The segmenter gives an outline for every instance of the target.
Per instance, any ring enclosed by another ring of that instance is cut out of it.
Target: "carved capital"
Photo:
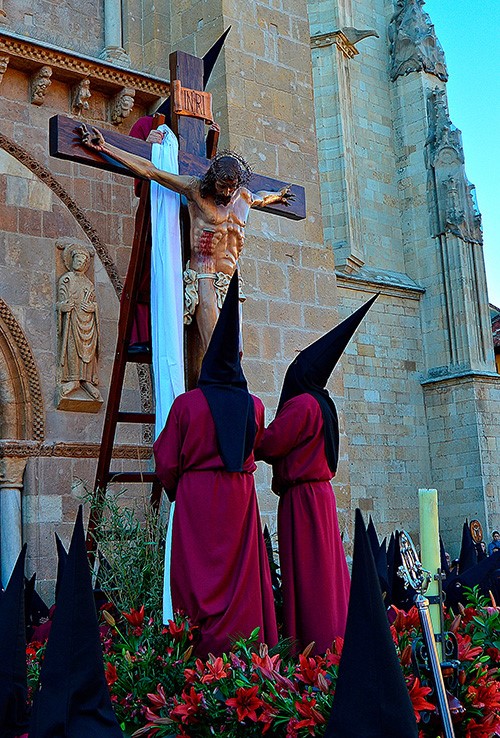
[[[72,98],[72,105],[71,105],[73,114],[78,116],[85,113],[90,109],[89,100],[91,96],[90,87],[90,78],[84,78],[72,88],[71,96]]]
[[[31,103],[37,105],[42,105],[44,101],[47,90],[51,83],[52,69],[49,65],[43,65],[31,78],[30,86],[31,92]]]
[[[4,75],[7,69],[9,62],[9,57],[8,55],[0,54],[0,85],[1,83]]]
[[[130,114],[134,106],[135,90],[136,89],[125,87],[111,100],[110,114],[111,122],[116,126],[121,124]]]
[[[100,58],[107,62],[121,66],[126,67],[130,66],[130,58],[123,48],[119,46],[107,46],[101,54]]]
[[[15,458],[5,457],[0,459],[0,491],[3,489],[21,489],[23,485],[23,477],[28,458]]]

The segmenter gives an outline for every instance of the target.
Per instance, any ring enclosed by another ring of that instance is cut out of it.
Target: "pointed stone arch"
[[[0,298],[0,406],[3,410],[0,414],[0,439],[43,441],[45,433],[44,408],[39,374],[35,360],[25,334],[5,301]]]

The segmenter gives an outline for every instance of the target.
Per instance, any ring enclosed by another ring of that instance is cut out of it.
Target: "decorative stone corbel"
[[[374,30],[362,30],[351,27],[345,27],[345,28],[327,33],[315,35],[311,39],[312,48],[317,47],[329,46],[335,44],[339,50],[343,53],[345,57],[350,59],[359,54],[356,44],[363,39],[372,36],[379,38],[379,34]]]
[[[1,54],[0,57],[0,85],[1,83],[4,75],[7,69],[9,62],[10,56]],[[1,19],[1,14],[0,17]]]
[[[4,25],[7,24],[7,15],[4,9],[3,4],[3,0],[0,0],[0,25]]]
[[[47,90],[51,83],[52,69],[49,65],[44,65],[32,76],[30,85],[31,89],[31,103],[37,105],[42,105],[44,101]]]
[[[135,89],[131,88],[123,88],[113,99],[111,102],[110,115],[112,124],[118,126],[130,115],[134,105]]]
[[[89,100],[91,96],[90,87],[90,78],[84,78],[72,88],[72,111],[74,115],[80,115],[90,109]]]

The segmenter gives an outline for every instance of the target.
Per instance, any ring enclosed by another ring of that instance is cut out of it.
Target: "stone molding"
[[[33,457],[42,457],[79,458],[98,459],[100,450],[100,444],[87,443],[87,444],[64,442],[45,443],[19,440],[0,440],[0,457],[24,458]],[[117,445],[113,449],[113,459],[124,459],[147,460],[152,458],[152,446]]]
[[[461,372],[447,373],[440,376],[435,376],[422,380],[421,384],[424,389],[435,385],[454,384],[469,382],[475,382],[492,383],[496,384],[500,383],[500,375],[494,372],[478,372],[465,370]]]
[[[26,381],[27,386],[24,401],[26,417],[26,427],[25,432],[28,437],[36,441],[43,440],[45,433],[44,408],[39,373],[36,363],[27,339],[21,327],[4,300],[0,297],[0,330],[9,338],[8,342],[13,357],[18,354],[16,371],[23,373],[21,379]]]
[[[10,33],[2,29],[0,33],[0,53],[9,55],[11,66],[24,69],[29,68],[33,71],[45,66],[52,67],[52,79],[74,82],[75,74],[84,78],[91,78],[93,88],[103,90],[114,94],[123,88],[132,88],[145,103],[150,105],[170,94],[170,86],[169,82],[138,72],[114,66],[103,61],[77,54]]]

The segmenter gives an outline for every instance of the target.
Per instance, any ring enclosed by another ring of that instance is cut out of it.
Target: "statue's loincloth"
[[[199,279],[208,279],[212,280],[214,292],[216,297],[216,303],[219,310],[221,309],[228,290],[232,275],[227,274],[223,272],[207,273],[199,273],[190,268],[190,262],[188,261],[183,274],[184,292],[184,324],[187,325],[191,324],[197,307],[199,303]],[[243,282],[240,276],[239,280],[240,292],[239,300],[242,302],[247,298],[242,294],[241,289]]]

